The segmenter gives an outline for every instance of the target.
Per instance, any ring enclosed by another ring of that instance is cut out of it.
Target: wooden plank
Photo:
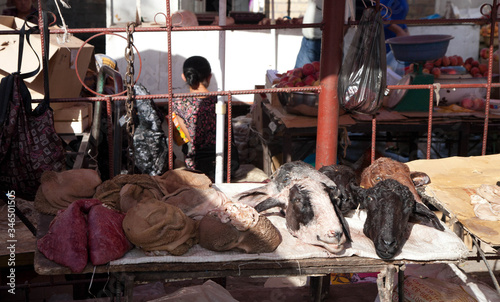
[[[494,184],[500,180],[498,170],[500,163],[500,154],[490,155],[470,157],[452,157],[440,159],[420,160],[411,161],[407,163],[411,170],[425,172],[430,176],[431,182],[425,189],[425,194],[434,198],[436,207],[451,217],[451,219],[457,220],[467,231],[473,234],[482,241],[493,246],[500,246],[500,225],[499,221],[488,221],[480,219],[476,217],[470,199],[470,194],[475,194],[475,190],[482,184]]]
[[[89,145],[90,133],[88,132],[84,133],[83,133],[79,148],[73,167],[73,169],[80,169],[82,168],[84,159],[87,153],[89,148]]]
[[[9,210],[8,205],[4,204],[0,208],[0,263],[2,263],[2,267],[7,266],[10,258],[14,258],[16,266],[33,264],[33,256],[36,249],[36,239],[34,235],[18,217],[15,218],[15,222],[13,224],[9,224],[9,215],[14,210]],[[17,200],[17,204],[23,202],[22,208],[29,207],[33,202]],[[11,257],[9,247],[14,247],[13,252],[15,253],[15,257]],[[12,227],[12,225],[15,232],[9,231]],[[10,234],[14,235],[11,238]]]

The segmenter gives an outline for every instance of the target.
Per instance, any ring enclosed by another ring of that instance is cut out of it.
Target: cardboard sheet
[[[470,201],[470,195],[475,193],[476,189],[482,184],[489,184],[493,185],[500,180],[500,154],[492,155],[469,157],[453,157],[441,159],[418,160],[407,163],[411,171],[419,171],[427,173],[431,179],[431,183],[425,187],[425,194],[435,199],[440,205],[463,225],[465,229],[476,236],[481,240],[493,246],[500,246],[500,221],[488,221],[477,218],[474,213],[473,206]]]
[[[115,265],[162,262],[181,262],[186,263],[209,262],[223,262],[243,260],[291,260],[313,258],[327,258],[356,256],[378,259],[373,244],[362,232],[363,226],[366,219],[366,213],[362,210],[358,215],[353,212],[346,219],[348,223],[353,242],[347,245],[343,252],[336,254],[330,253],[323,248],[303,243],[289,233],[286,227],[284,218],[277,216],[268,216],[272,223],[280,230],[283,240],[279,247],[273,253],[249,254],[236,251],[222,252],[215,252],[207,250],[197,245],[193,246],[186,254],[179,256],[146,256],[143,251],[137,248],[130,251],[122,258],[111,262],[111,265]],[[415,224],[410,226],[407,231],[411,234],[402,251],[394,259],[399,260],[403,259],[410,260],[433,261],[451,261],[463,259],[467,256],[468,250],[461,239],[445,226],[445,231],[439,231],[430,227]],[[240,192],[263,184],[236,183],[217,185],[229,198]]]
[[[93,57],[94,47],[90,44],[83,45],[85,42],[73,36],[65,43],[59,44],[58,35],[52,34],[50,37],[50,44],[48,56],[49,60],[49,87],[51,98],[74,98],[79,97],[82,85],[78,78],[84,79],[88,68]],[[0,61],[0,79],[17,70],[18,59],[18,46],[19,34],[6,35],[0,35],[0,54],[2,58]],[[33,71],[41,64],[42,56],[41,42],[39,34],[31,34],[30,37],[31,44],[38,55],[38,59],[33,51],[26,43],[23,52],[23,59],[21,69],[21,73]],[[43,73],[41,69],[38,74],[25,80],[33,99],[40,99],[44,97],[44,90]],[[25,21],[16,17],[8,16],[0,16],[0,30],[4,31],[19,29]],[[75,64],[76,56],[80,50],[77,67]],[[78,76],[75,68],[78,67]]]
[[[284,123],[287,128],[308,128],[317,127],[318,121],[317,117],[297,115],[287,113],[281,105],[282,104],[273,104],[275,105],[268,104],[264,104],[267,108],[274,116],[278,118]],[[343,114],[339,116],[339,126],[346,126],[353,125],[356,123],[352,116],[348,114]]]
[[[400,113],[396,111],[389,111],[385,108],[381,108],[380,110],[376,112],[376,120],[380,122],[383,121],[387,122],[388,121],[400,121],[408,119],[403,115]],[[355,120],[364,121],[372,121],[372,115],[362,114],[352,114],[352,116]]]

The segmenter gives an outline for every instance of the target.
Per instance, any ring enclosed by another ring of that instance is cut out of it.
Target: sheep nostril
[[[396,245],[396,241],[392,240],[394,241],[383,240],[384,244],[387,246],[391,247]]]
[[[328,235],[328,237],[334,238],[338,241],[340,241],[343,234],[342,232],[338,232],[331,230],[330,231]]]

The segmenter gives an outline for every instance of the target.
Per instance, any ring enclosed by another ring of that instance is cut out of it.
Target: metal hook
[[[169,19],[165,13],[161,12],[158,13],[156,13],[154,17],[154,20],[155,24],[159,24],[161,23],[157,22],[156,17],[159,15],[163,15],[165,18],[165,26],[166,26],[170,23],[172,22],[169,22]]]
[[[493,10],[493,6],[490,4],[484,3],[486,4],[481,5],[480,8],[480,12],[482,16],[489,18],[491,13]],[[487,8],[489,9],[485,11],[483,10]]]
[[[47,13],[51,15],[52,15],[53,19],[54,20],[47,25],[50,26],[51,26],[55,24],[57,20],[57,15],[56,17],[55,13],[48,11]]]

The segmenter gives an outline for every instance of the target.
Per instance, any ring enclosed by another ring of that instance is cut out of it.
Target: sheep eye
[[[374,178],[374,182],[378,182],[382,180],[383,179],[379,176],[377,176]]]

